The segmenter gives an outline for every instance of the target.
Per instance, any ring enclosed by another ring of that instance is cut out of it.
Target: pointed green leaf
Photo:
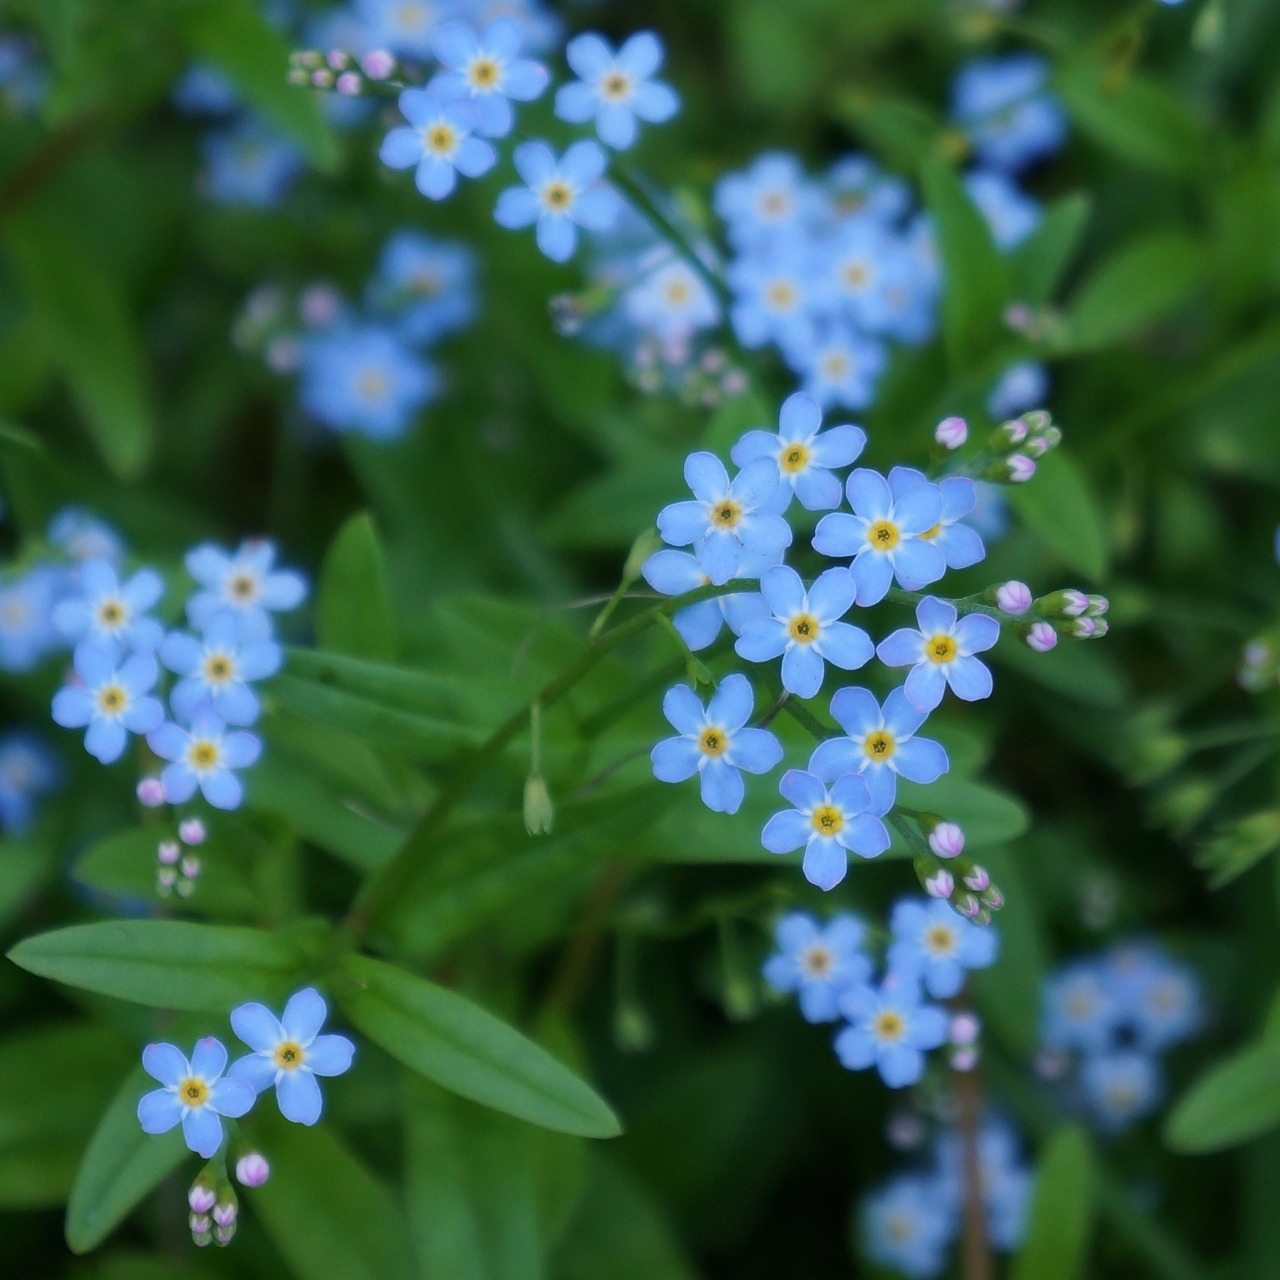
[[[1017,300],[1034,305],[1044,305],[1050,301],[1076,250],[1093,205],[1092,197],[1085,193],[1077,193],[1060,198],[1049,206],[1036,229],[1010,253],[1009,260]]]
[[[1037,1169],[1027,1232],[1011,1272],[1011,1280],[1077,1280],[1087,1274],[1085,1270],[1094,1206],[1092,1155],[1086,1134],[1076,1127],[1061,1129],[1048,1143]]]
[[[1083,473],[1073,458],[1059,450],[1042,459],[1034,476],[1026,485],[1010,487],[1009,500],[1019,516],[1069,568],[1075,569],[1095,582],[1106,578],[1110,559],[1110,541],[1105,517]]]
[[[396,649],[395,628],[385,558],[372,518],[367,512],[351,517],[338,532],[322,564],[316,597],[316,627],[320,647],[371,659],[394,659]]]
[[[1174,1150],[1187,1153],[1204,1153],[1239,1145],[1275,1128],[1280,1122],[1280,1044],[1267,1042],[1244,1050],[1214,1067],[1191,1087],[1174,1109],[1165,1127],[1165,1141]]]

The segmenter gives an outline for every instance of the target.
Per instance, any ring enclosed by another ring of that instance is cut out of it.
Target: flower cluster
[[[261,1094],[274,1089],[279,1110],[287,1120],[309,1126],[318,1122],[324,1105],[317,1077],[339,1076],[350,1068],[356,1046],[344,1036],[320,1033],[327,1016],[327,1004],[314,988],[306,988],[292,995],[279,1018],[261,1003],[246,1003],[230,1013],[231,1028],[250,1051],[227,1067],[228,1053],[223,1043],[212,1035],[198,1040],[190,1057],[170,1043],[148,1044],[142,1055],[143,1068],[163,1086],[142,1096],[137,1109],[139,1123],[146,1134],[162,1134],[180,1125],[188,1148],[211,1163],[194,1183],[189,1196],[192,1232],[197,1244],[230,1243],[236,1217],[236,1198],[225,1177],[224,1119],[236,1121],[251,1111]],[[266,1180],[269,1166],[260,1154],[248,1150],[236,1162],[237,1179],[244,1185],[257,1186]]]
[[[950,1042],[956,1049],[952,1065],[968,1068],[977,1060],[967,1021],[955,1019],[950,1027],[945,1012],[931,1001],[952,999],[960,993],[968,970],[988,967],[995,961],[998,945],[996,932],[959,918],[945,903],[911,898],[897,903],[890,920],[891,941],[886,952],[883,974],[877,983],[872,960],[866,949],[867,928],[851,915],[836,915],[825,926],[804,911],[784,915],[774,930],[778,950],[764,965],[765,980],[778,992],[797,995],[802,1014],[809,1022],[845,1021],[834,1042],[835,1053],[844,1066],[853,1071],[875,1066],[886,1084],[897,1089],[919,1082],[925,1070],[925,1054]]]
[[[1156,1110],[1163,1094],[1160,1055],[1198,1033],[1205,1017],[1201,987],[1195,974],[1153,942],[1131,941],[1117,944],[1103,954],[1067,963],[1045,982],[1039,1065],[1042,1076],[1059,1082],[1068,1103],[1106,1131],[1118,1131]]]

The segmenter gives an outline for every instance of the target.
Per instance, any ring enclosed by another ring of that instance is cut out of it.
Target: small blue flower
[[[887,174],[868,156],[853,153],[837,161],[829,169],[826,181],[835,212],[851,224],[857,222],[864,225],[877,223],[891,224],[903,217],[910,209],[912,202],[911,188],[903,178]]]
[[[53,698],[52,715],[55,722],[66,728],[86,727],[85,749],[103,764],[111,764],[123,754],[129,734],[148,734],[163,721],[164,711],[159,699],[147,695],[156,682],[160,670],[152,653],[136,653],[117,665],[120,651],[112,645],[100,646],[83,642],[74,652],[74,668],[77,680],[58,691]]]
[[[302,156],[295,145],[254,117],[206,132],[199,141],[203,157],[202,186],[207,195],[214,203],[269,208],[279,203],[304,165]]]
[[[875,471],[859,467],[847,478],[846,491],[854,514],[836,512],[823,517],[814,533],[813,546],[820,554],[835,558],[852,557],[851,571],[857,586],[857,604],[864,607],[881,602],[895,577],[906,590],[918,590],[944,576],[947,564],[941,550],[922,536],[934,528],[942,513],[942,497],[937,485],[896,487]]]
[[[281,664],[281,648],[270,639],[270,626],[259,615],[246,618],[225,610],[212,615],[200,639],[182,632],[170,632],[161,643],[158,656],[168,669],[183,677],[170,692],[170,703],[177,719],[189,722],[201,709],[209,708],[231,725],[250,725],[259,717],[259,699],[247,683],[275,675]]]
[[[941,1193],[937,1178],[916,1174],[898,1176],[865,1198],[859,1211],[860,1237],[869,1261],[916,1280],[929,1280],[942,1274],[946,1265],[948,1251],[956,1231],[956,1216],[948,1201]]]
[[[30,115],[39,107],[45,95],[49,81],[48,70],[39,57],[33,42],[22,35],[0,35],[0,110],[22,116]]]
[[[828,787],[815,774],[791,769],[780,780],[779,791],[796,807],[773,815],[764,826],[761,839],[766,850],[783,855],[805,846],[802,868],[807,881],[828,892],[845,878],[850,850],[862,858],[874,858],[888,849],[891,840],[881,819],[869,813],[871,802],[865,782],[855,774],[845,774]]]
[[[945,1043],[947,1023],[943,1010],[921,1002],[919,983],[909,976],[898,975],[891,971],[879,988],[869,985],[850,988],[840,994],[839,1010],[851,1023],[836,1036],[835,1051],[843,1066],[852,1070],[865,1069],[875,1065],[886,1085],[894,1089],[917,1083],[924,1071],[924,1053]]]
[[[976,60],[963,67],[956,78],[952,114],[968,137],[980,162],[998,169],[1016,171],[1061,148],[1067,136],[1066,116],[1056,97],[1046,89],[1050,70],[1045,60],[1028,54],[994,59]]]
[[[1030,1205],[1032,1176],[1020,1154],[1017,1138],[1009,1125],[1000,1119],[986,1119],[977,1136],[977,1151],[980,1174],[979,1183],[986,1218],[988,1236],[994,1248],[1008,1252],[1019,1248],[1025,1233]],[[958,1220],[963,1211],[965,1187],[963,1143],[958,1133],[952,1129],[940,1136],[937,1146],[938,1186]]]
[[[959,522],[974,509],[978,495],[974,481],[965,476],[949,476],[937,482],[941,497],[941,513],[936,526],[920,535],[923,539],[933,543],[943,554],[947,567],[954,570],[970,567],[982,561],[986,553],[981,537],[975,530]],[[903,493],[930,483],[922,472],[911,468],[894,467],[888,476],[894,493]]]
[[[18,578],[0,586],[0,669],[13,673],[24,673],[32,669],[50,653],[61,646],[61,638],[53,623],[54,600],[61,582],[61,574],[46,566],[37,566]]]
[[[822,573],[807,591],[799,575],[789,566],[779,565],[769,569],[761,578],[761,592],[769,615],[747,624],[735,646],[738,655],[751,662],[766,662],[782,656],[781,675],[784,688],[797,697],[808,698],[819,693],[825,674],[825,661],[845,670],[856,670],[874,657],[874,646],[864,630],[841,620],[853,606],[856,589],[850,572],[841,566]]]
[[[578,226],[591,231],[606,231],[614,222],[621,207],[617,195],[601,181],[607,162],[604,151],[592,141],[577,141],[558,159],[550,146],[540,140],[520,144],[513,153],[513,161],[526,186],[509,187],[501,193],[493,215],[501,227],[519,229],[535,224],[538,248],[553,261],[566,262],[576,248]]]
[[[739,250],[746,251],[776,244],[810,230],[827,215],[827,202],[824,194],[806,178],[800,160],[791,153],[771,152],[759,155],[748,170],[725,176],[716,187],[714,199],[716,213],[726,224],[729,241]]]
[[[1037,408],[1045,403],[1049,389],[1048,371],[1042,363],[1034,361],[1019,361],[1007,367],[1000,376],[989,395],[986,406],[989,414],[995,419],[1004,420],[1030,409]]]
[[[425,357],[412,350],[392,330],[367,323],[338,325],[309,336],[302,345],[298,402],[312,418],[338,432],[352,432],[377,441],[388,441],[401,437],[438,390],[439,378],[435,368]]]
[[[836,406],[853,410],[864,408],[873,403],[879,378],[888,363],[888,353],[883,343],[874,338],[859,333],[845,324],[820,326],[811,340],[803,344],[785,340],[782,350],[789,366],[803,378],[803,390],[825,409]]]
[[[893,909],[891,925],[894,940],[889,950],[888,963],[894,971],[918,974],[931,997],[948,1000],[960,991],[967,970],[987,967],[995,962],[999,939],[993,928],[979,926],[959,916],[946,901],[913,899],[899,902]]]
[[[761,595],[755,591],[724,595],[689,606],[672,615],[672,623],[692,651],[708,648],[715,640],[726,622],[735,635],[741,635],[748,622],[767,617],[767,608]],[[668,548],[654,553],[642,565],[642,575],[654,589],[668,596],[679,595],[709,584],[710,579],[694,554]],[[739,564],[737,576],[744,578],[755,577],[778,561],[778,557],[763,558],[747,553]]]
[[[866,983],[871,977],[871,962],[861,950],[866,932],[862,922],[847,914],[836,915],[823,927],[811,914],[795,911],[783,916],[774,928],[778,951],[766,961],[763,972],[766,982],[779,993],[797,992],[802,1015],[810,1023],[835,1021],[838,1017],[836,997],[847,986]]]
[[[279,1020],[261,1003],[248,1003],[235,1008],[229,1017],[237,1036],[254,1051],[238,1059],[230,1068],[229,1078],[245,1082],[258,1094],[274,1086],[279,1109],[288,1121],[313,1126],[322,1114],[322,1095],[316,1077],[333,1077],[345,1073],[351,1066],[355,1045],[343,1035],[319,1035],[327,1015],[327,1004],[315,989],[309,987],[291,996]]]
[[[794,495],[807,510],[828,510],[839,506],[842,492],[841,482],[830,469],[851,465],[861,453],[866,443],[866,433],[859,427],[848,424],[833,426],[822,432],[822,411],[815,399],[803,393],[794,393],[784,401],[779,416],[779,428],[776,434],[763,430],[747,431],[731,449],[731,459],[740,469],[761,458],[771,458],[777,466],[780,483],[774,510],[782,515]]]
[[[916,614],[919,630],[901,627],[878,645],[877,656],[889,667],[912,666],[903,686],[907,699],[917,710],[930,711],[939,705],[948,684],[956,696],[965,701],[976,701],[990,696],[993,684],[989,669],[973,655],[991,648],[999,639],[1000,625],[996,619],[982,614],[971,614],[960,620],[954,604],[928,596],[917,605]]]
[[[61,601],[54,609],[53,622],[60,632],[71,644],[85,639],[96,644],[116,643],[127,650],[154,651],[164,634],[161,624],[146,615],[164,593],[164,581],[151,569],[141,569],[122,584],[111,564],[105,560],[88,560],[79,568],[79,595]]]
[[[123,544],[117,532],[104,522],[78,507],[67,507],[61,509],[51,520],[48,531],[49,542],[74,560],[81,562],[97,559],[115,563],[123,556]]]
[[[7,835],[20,835],[29,825],[33,817],[35,801],[39,796],[52,790],[61,779],[57,759],[39,740],[24,732],[16,731],[0,736],[0,826]]]
[[[914,737],[929,713],[913,708],[902,689],[894,689],[886,698],[883,709],[867,689],[852,687],[838,690],[832,698],[831,713],[845,731],[846,737],[830,739],[818,745],[810,759],[810,771],[829,781],[849,772],[862,775],[870,793],[873,813],[886,814],[892,808],[896,797],[896,779],[899,775],[914,783],[927,784],[937,780],[950,766],[945,750],[935,741]]]
[[[454,19],[436,27],[431,38],[433,51],[444,70],[433,78],[431,87],[448,96],[470,97],[477,107],[476,131],[484,137],[501,138],[510,133],[515,119],[509,100],[530,101],[540,96],[548,81],[548,71],[534,60],[517,58],[523,38],[521,26],[511,18],[501,17],[490,22],[479,37],[466,23]]]
[[[1046,980],[1042,997],[1043,1012],[1041,1038],[1046,1047],[1056,1050],[1080,1050],[1087,1053],[1101,1050],[1110,1045],[1123,1017],[1110,974],[1095,961],[1085,960],[1066,965]]]
[[[675,260],[653,267],[645,266],[640,279],[623,294],[621,307],[628,320],[640,331],[667,347],[679,347],[689,342],[696,333],[714,327],[720,320],[720,305],[701,276],[685,260]]]
[[[415,168],[415,184],[422,195],[438,201],[450,196],[456,185],[457,173],[473,179],[482,175],[496,164],[496,154],[489,143],[474,135],[479,121],[479,109],[471,99],[449,97],[432,89],[407,89],[399,95],[399,109],[409,124],[392,129],[384,138],[379,154],[383,163],[394,169]]]
[[[207,1160],[216,1154],[223,1141],[222,1116],[235,1120],[245,1115],[254,1105],[256,1093],[247,1082],[223,1076],[227,1058],[226,1048],[213,1036],[198,1041],[189,1061],[174,1044],[150,1043],[141,1055],[144,1069],[165,1087],[142,1096],[136,1112],[142,1129],[149,1134],[165,1133],[180,1123],[188,1148]]]
[[[148,744],[156,755],[169,762],[160,774],[166,801],[175,805],[187,802],[198,788],[210,805],[225,810],[237,809],[243,800],[243,785],[233,771],[251,766],[261,754],[261,740],[253,734],[241,731],[227,733],[224,722],[215,713],[205,710],[197,713],[189,730],[172,722],[162,724],[147,734]]]
[[[475,286],[475,255],[469,247],[459,242],[433,239],[416,231],[406,230],[393,234],[382,251],[377,278],[369,293],[372,307],[390,315],[397,331],[408,343],[429,344],[466,326],[473,320],[477,309]]]
[[[268,611],[290,611],[303,602],[307,590],[305,581],[297,572],[273,569],[276,552],[275,544],[264,538],[243,541],[235,553],[230,553],[211,543],[200,544],[187,553],[184,563],[190,577],[203,588],[187,602],[187,615],[191,627],[202,629],[217,611],[230,608],[243,616],[256,613],[268,617]]]
[[[353,0],[353,10],[363,28],[369,48],[383,48],[401,57],[427,60],[432,54],[432,33],[452,5],[436,0]]]
[[[770,506],[779,485],[778,468],[774,460],[762,458],[745,466],[731,483],[723,464],[712,453],[696,452],[687,457],[683,473],[695,499],[671,504],[658,513],[657,526],[665,542],[675,546],[692,545],[711,582],[719,585],[731,580],[749,554],[766,558],[779,555],[791,542],[791,529],[783,518],[771,512]]]
[[[1013,249],[1035,230],[1042,216],[1042,209],[1038,202],[1024,192],[1010,179],[996,171],[974,170],[965,177],[964,184],[967,192],[987,222],[996,246],[1005,252]]]
[[[1162,1096],[1163,1089],[1159,1064],[1150,1054],[1138,1049],[1122,1049],[1086,1057],[1080,1069],[1080,1084],[1085,1100],[1101,1127],[1109,1131],[1119,1130],[1155,1110]]]
[[[744,346],[755,349],[773,341],[789,349],[812,342],[815,336],[817,318],[829,305],[830,285],[817,269],[812,252],[804,242],[788,242],[765,257],[745,256],[734,260],[724,273],[733,295],[730,317],[736,336]]]
[[[179,112],[189,115],[225,115],[235,110],[240,102],[240,96],[234,84],[223,72],[207,64],[198,64],[189,67],[181,76],[172,91],[172,102]]]
[[[1106,957],[1110,988],[1115,997],[1119,1013],[1141,1048],[1152,1051],[1164,1050],[1193,1036],[1202,1026],[1205,1015],[1200,983],[1189,968],[1174,961],[1160,948],[1151,944],[1138,942],[1115,947]]]
[[[616,52],[601,36],[590,33],[573,38],[566,47],[566,59],[580,79],[563,86],[556,92],[555,111],[562,120],[579,124],[594,119],[600,140],[617,151],[630,148],[638,133],[637,119],[650,123],[663,123],[678,113],[679,97],[666,83],[651,78],[661,65],[665,54],[657,35],[644,31],[628,38]]]
[[[749,681],[738,672],[724,678],[706,708],[687,685],[674,686],[664,697],[663,713],[680,736],[661,740],[650,753],[656,778],[665,782],[680,782],[699,774],[703,802],[714,811],[734,814],[742,803],[744,788],[740,770],[763,775],[781,762],[783,751],[776,737],[766,730],[746,727],[753,708],[753,694]]]

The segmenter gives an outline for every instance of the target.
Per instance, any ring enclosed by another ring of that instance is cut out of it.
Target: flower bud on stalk
[[[242,1185],[249,1187],[257,1187],[263,1185],[270,1177],[270,1167],[268,1161],[258,1152],[252,1151],[239,1158],[235,1166],[235,1176]]]
[[[1055,648],[1058,642],[1058,634],[1051,624],[1044,622],[1038,622],[1033,624],[1022,633],[1025,643],[1034,651],[1038,653],[1045,653]]]
[[[954,858],[964,851],[965,839],[964,832],[958,824],[951,822],[941,822],[928,834],[928,844],[933,853],[941,858]]]
[[[955,417],[949,417],[940,422],[935,431],[934,436],[936,443],[949,450],[958,449],[966,443],[968,438],[968,426],[963,418]]]
[[[1004,612],[1013,616],[1022,616],[1032,607],[1033,599],[1030,589],[1025,583],[1015,580],[1011,580],[988,592],[992,602]]]

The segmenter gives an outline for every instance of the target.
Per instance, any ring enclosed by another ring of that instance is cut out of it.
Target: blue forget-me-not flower
[[[137,1109],[138,1119],[144,1131],[150,1134],[165,1133],[180,1123],[188,1148],[206,1159],[213,1158],[223,1141],[222,1117],[236,1119],[246,1114],[254,1105],[256,1094],[248,1082],[223,1075],[227,1060],[227,1050],[215,1037],[205,1037],[197,1042],[190,1060],[175,1046],[165,1043],[148,1044],[142,1055],[143,1068],[164,1087],[142,1096]]]
[[[824,926],[807,912],[795,911],[782,916],[775,928],[775,939],[778,949],[765,963],[763,974],[770,986],[780,993],[796,993],[803,1018],[812,1023],[835,1021],[838,1017],[837,994],[846,987],[867,982],[871,976],[871,963],[861,949],[866,931],[861,921],[848,914],[835,915]]]
[[[1000,624],[995,618],[982,614],[971,614],[961,619],[955,606],[947,601],[928,596],[917,605],[916,614],[919,629],[900,628],[879,644],[877,654],[887,667],[911,666],[904,685],[907,700],[919,710],[929,711],[940,705],[947,685],[961,700],[974,701],[990,696],[993,685],[990,670],[974,655],[994,646],[1000,635]]]
[[[579,124],[594,119],[600,141],[619,151],[632,146],[638,134],[638,121],[661,124],[674,116],[679,108],[679,97],[666,83],[651,79],[663,61],[663,48],[657,36],[648,31],[630,36],[616,52],[598,34],[590,33],[573,38],[566,47],[567,62],[580,79],[562,86],[556,93],[555,110],[560,119]]]

